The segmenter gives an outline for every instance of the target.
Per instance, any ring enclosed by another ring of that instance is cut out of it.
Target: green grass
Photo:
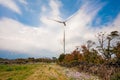
[[[0,80],[22,80],[26,78],[34,72],[34,69],[39,65],[35,64],[34,65],[32,64],[28,64],[20,65],[16,64],[12,65],[6,65],[0,64]]]

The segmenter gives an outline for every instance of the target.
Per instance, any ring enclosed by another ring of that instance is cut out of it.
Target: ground
[[[101,80],[98,77],[88,74],[80,72],[77,72],[76,69],[74,69],[62,67],[54,63],[41,63],[37,64],[26,64],[22,65],[24,64],[20,65],[0,65],[0,80]]]

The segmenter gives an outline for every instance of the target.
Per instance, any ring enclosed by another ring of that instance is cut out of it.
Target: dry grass
[[[69,78],[64,74],[63,69],[63,68],[55,64],[43,64],[37,68],[36,67],[36,71],[25,80],[69,80]]]

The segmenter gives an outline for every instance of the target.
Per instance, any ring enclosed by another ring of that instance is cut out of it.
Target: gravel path
[[[74,69],[65,69],[65,71],[64,71],[69,78],[71,78],[71,80],[102,80],[96,76],[91,75],[86,73],[82,73],[81,71],[81,73],[77,71]]]

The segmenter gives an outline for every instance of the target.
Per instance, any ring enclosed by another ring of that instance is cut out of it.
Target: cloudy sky
[[[61,20],[62,21],[67,20],[65,29],[66,31],[66,52],[68,53],[75,49],[75,46],[78,46],[85,43],[87,40],[91,40],[95,41],[96,40],[95,35],[99,32],[109,32],[115,30],[116,30],[120,31],[120,0],[0,0],[0,57],[5,58],[18,58],[23,57],[21,58],[32,57],[51,57],[56,56],[56,57],[63,52],[63,30],[64,26],[63,25],[49,19]]]

